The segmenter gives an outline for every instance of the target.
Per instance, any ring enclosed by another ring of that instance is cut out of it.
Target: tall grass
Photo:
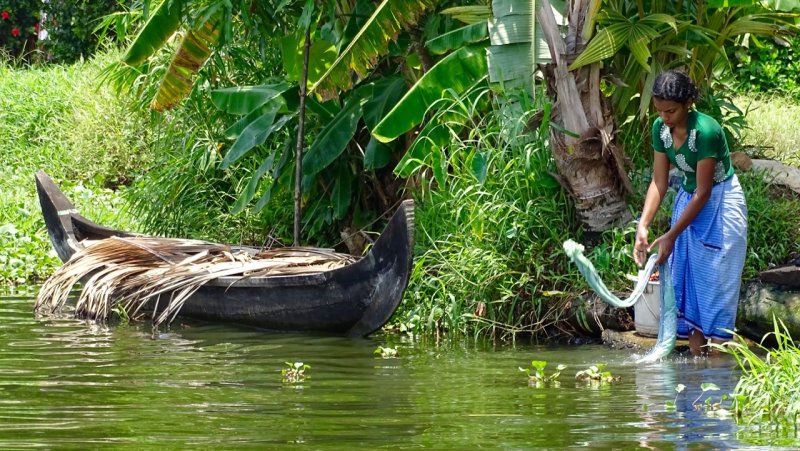
[[[53,253],[43,225],[36,195],[33,175],[36,170],[45,170],[59,182],[78,207],[88,216],[115,226],[132,228],[131,219],[120,214],[120,198],[108,187],[115,187],[144,171],[150,155],[145,146],[141,115],[127,108],[126,102],[107,89],[99,88],[96,77],[112,56],[107,56],[99,59],[68,66],[16,67],[0,62],[0,148],[0,232],[0,283],[20,283],[36,280],[50,273],[59,262]]]
[[[800,424],[800,390],[798,390],[798,373],[800,369],[800,349],[796,346],[785,325],[778,319],[773,318],[774,330],[765,336],[762,342],[769,340],[775,343],[768,347],[760,343],[755,350],[749,348],[746,341],[737,335],[735,341],[710,345],[715,348],[734,357],[743,373],[733,392],[733,407],[738,417],[743,419],[747,424],[757,424],[761,428],[780,431],[784,434],[797,437]]]
[[[800,102],[789,97],[756,93],[749,95],[739,95],[734,102],[741,108],[747,111],[746,118],[749,127],[743,132],[742,145],[751,148],[750,153],[757,157],[764,157],[777,160],[800,168],[800,126]]]

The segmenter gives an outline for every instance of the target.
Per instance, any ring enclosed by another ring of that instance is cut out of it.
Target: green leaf
[[[392,153],[394,152],[394,148],[393,143],[383,143],[379,141],[374,137],[371,138],[365,149],[364,160],[364,168],[370,170],[379,169],[385,167],[390,162]]]
[[[478,81],[486,77],[487,69],[485,51],[479,48],[465,47],[452,53],[433,66],[403,97],[372,131],[373,136],[384,142],[392,141],[404,133],[410,130],[421,122],[429,107],[442,98],[443,91],[450,89],[459,94],[463,93]]]
[[[317,115],[322,123],[327,123],[331,121],[341,109],[338,101],[334,100],[323,102],[318,101],[314,96],[306,97],[306,106],[310,112],[312,112]]]
[[[632,55],[636,60],[646,71],[650,72],[650,65],[647,63],[651,55],[648,46],[648,41],[642,38],[641,40],[629,42],[628,47],[630,50]]]
[[[449,16],[457,20],[467,24],[474,24],[480,22],[484,22],[489,19],[492,15],[491,7],[484,5],[471,5],[469,6],[459,6],[453,7],[440,11],[440,14]]]
[[[213,104],[219,109],[228,113],[239,115],[243,115],[249,113],[285,92],[290,87],[286,82],[276,83],[277,84],[222,88],[211,91],[211,99]]]
[[[155,11],[130,45],[122,59],[125,64],[132,66],[137,66],[149,58],[159,49],[163,46],[166,42],[177,30],[180,24],[183,1],[179,0],[164,0]]]
[[[768,4],[770,8],[776,11],[787,12],[800,12],[800,0],[767,0],[767,4]]]
[[[281,110],[282,103],[280,98],[275,98],[271,100],[252,111],[236,122],[223,132],[227,139],[237,139],[240,137],[244,130],[254,122],[265,115],[270,114],[275,115]]]
[[[449,129],[435,121],[431,121],[426,126],[412,145],[406,152],[402,159],[398,163],[394,170],[395,174],[401,177],[406,178],[423,167],[432,160],[431,156],[436,150],[449,143],[450,135]],[[453,130],[457,132],[461,130]]]
[[[272,152],[262,163],[249,181],[245,189],[233,205],[232,210],[232,214],[237,214],[244,210],[245,206],[251,201],[255,194],[255,192],[259,182],[264,175],[272,169],[273,163],[277,152]]]
[[[472,159],[470,167],[473,175],[481,184],[485,181],[488,171],[488,160],[484,152],[476,152]]]
[[[331,164],[345,149],[347,145],[352,139],[356,131],[358,122],[362,115],[361,98],[355,98],[350,100],[331,122],[317,135],[309,150],[303,157],[303,175],[308,176],[315,175]]]
[[[287,78],[292,81],[299,82],[301,78],[303,63],[304,32],[300,31],[298,33],[286,36],[281,42],[282,58],[284,68]],[[329,67],[336,58],[336,49],[333,43],[320,39],[312,41],[309,50],[308,81],[309,84],[316,82]]]
[[[398,77],[386,77],[380,79],[373,83],[371,97],[363,104],[363,117],[367,127],[371,129],[375,128],[380,121],[397,103],[402,97],[406,91],[406,84],[405,79]]]
[[[332,194],[332,201],[334,212],[334,217],[337,219],[342,219],[346,214],[350,205],[352,194],[352,190],[353,176],[347,164],[340,164],[337,171],[337,175]]]
[[[488,30],[486,22],[480,22],[464,26],[441,35],[426,42],[425,45],[433,54],[442,54],[448,51],[485,40],[488,36]]]
[[[708,7],[713,8],[717,8],[735,6],[752,6],[757,3],[757,0],[708,0]]]
[[[631,25],[630,23],[616,23],[599,31],[589,43],[587,46],[569,67],[569,70],[572,71],[583,66],[595,63],[612,56],[616,54],[627,42]]]
[[[435,2],[431,0],[383,0],[376,6],[374,11],[367,21],[327,70],[309,89],[309,93],[315,92],[325,98],[330,98],[336,96],[339,90],[349,89],[354,78],[353,71],[358,78],[364,78],[379,59],[378,57],[388,53],[389,44],[395,40],[401,30],[415,23]]]
[[[719,388],[716,384],[712,383],[702,383],[701,386],[701,390],[704,392],[709,390],[713,391],[717,391],[720,389]]]
[[[282,128],[292,117],[291,115],[285,115],[275,122],[275,111],[265,114],[246,127],[237,139],[220,164],[220,169],[225,169],[244,155],[250,150],[256,146],[263,144],[272,133]]]
[[[444,152],[442,146],[433,146],[430,151],[431,165],[435,179],[440,187],[445,187],[445,177],[447,170],[448,161]]]

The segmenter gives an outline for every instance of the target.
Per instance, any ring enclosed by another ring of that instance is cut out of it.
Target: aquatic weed
[[[546,361],[541,361],[535,360],[531,362],[531,368],[525,368],[519,367],[519,370],[525,373],[528,377],[528,383],[530,386],[541,387],[550,383],[557,387],[559,386],[559,382],[557,380],[561,372],[568,366],[561,364],[556,367],[556,372],[546,375],[545,370],[547,363]]]
[[[374,354],[378,354],[383,358],[394,358],[398,356],[397,348],[379,346],[374,350]]]
[[[284,362],[288,367],[281,370],[282,378],[282,383],[293,384],[302,382],[309,378],[305,373],[306,370],[311,368],[310,365],[305,364],[302,362]]]
[[[613,376],[610,371],[603,371],[605,367],[605,364],[596,364],[591,366],[585,370],[578,371],[574,378],[578,381],[587,382],[591,384],[608,384],[620,381],[622,376]]]

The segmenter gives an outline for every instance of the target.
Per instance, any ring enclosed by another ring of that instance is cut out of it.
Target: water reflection
[[[77,447],[110,444],[116,448],[191,447],[215,448],[242,445],[270,448],[301,444],[315,449],[430,448],[448,449],[501,448],[520,449],[543,448],[649,449],[702,448],[728,449],[747,446],[737,435],[740,428],[730,419],[713,418],[692,406],[704,381],[720,386],[714,397],[731,392],[738,376],[732,360],[693,360],[680,357],[648,366],[632,365],[630,353],[601,346],[568,347],[525,345],[502,345],[464,340],[431,342],[381,334],[363,340],[304,334],[277,334],[241,327],[180,320],[169,329],[154,335],[147,323],[101,327],[68,318],[35,319],[31,312],[32,296],[0,296],[0,449],[23,447]],[[518,367],[528,367],[532,360],[546,360],[548,372],[565,363],[560,386],[530,387]],[[599,362],[622,380],[612,385],[595,385],[574,381],[575,373]],[[283,384],[280,369],[300,360],[311,366],[303,383]],[[384,359],[374,353],[378,346],[397,348],[398,357]],[[675,398],[678,383],[687,387],[678,397],[676,411],[668,411],[664,405]]]

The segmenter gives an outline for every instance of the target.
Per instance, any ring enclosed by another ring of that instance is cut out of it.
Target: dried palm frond
[[[75,254],[44,283],[37,297],[35,308],[36,313],[52,314],[61,310],[67,301],[71,290],[78,282],[84,285],[75,305],[75,316],[100,321],[106,320],[113,309],[120,307],[132,317],[151,303],[153,321],[156,326],[171,322],[194,292],[211,280],[221,277],[234,277],[233,285],[241,279],[277,275],[314,273],[345,266],[356,260],[351,256],[327,249],[307,248],[284,248],[258,252],[241,249],[235,250],[226,245],[195,240],[175,239],[152,237],[114,237],[94,242],[84,241],[85,248]],[[162,295],[168,299],[164,306],[160,305]]]

